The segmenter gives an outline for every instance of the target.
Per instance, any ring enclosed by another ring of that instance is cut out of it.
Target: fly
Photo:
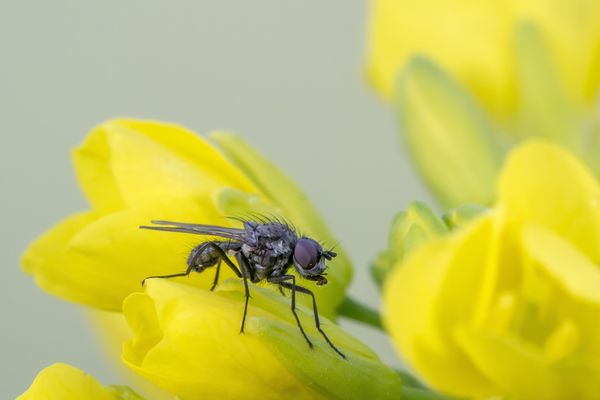
[[[292,266],[302,278],[314,281],[320,286],[328,283],[324,272],[326,268],[325,262],[336,257],[336,253],[330,250],[324,250],[320,244],[311,238],[298,235],[290,226],[280,221],[262,219],[258,221],[242,220],[244,228],[235,228],[157,220],[151,221],[154,226],[139,226],[143,229],[204,235],[221,238],[201,243],[192,249],[187,260],[187,268],[185,272],[167,275],[147,277],[142,283],[151,278],[169,278],[187,276],[193,271],[202,272],[207,268],[216,266],[214,280],[210,290],[214,290],[218,283],[221,261],[225,263],[243,282],[245,290],[245,302],[241,324],[240,333],[244,333],[244,328],[250,295],[248,281],[255,283],[265,281],[277,285],[282,293],[284,288],[291,290],[291,309],[301,333],[311,349],[313,345],[304,330],[296,311],[296,292],[311,295],[316,328],[334,351],[344,359],[345,355],[334,345],[320,326],[315,295],[311,290],[296,284],[296,276],[287,272]],[[227,255],[232,254],[236,259],[238,266],[236,266]]]

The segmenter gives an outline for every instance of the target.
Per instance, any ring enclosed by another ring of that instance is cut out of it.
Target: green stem
[[[352,319],[374,327],[383,330],[380,314],[375,310],[351,298],[346,297],[338,309],[339,315],[350,319]]]

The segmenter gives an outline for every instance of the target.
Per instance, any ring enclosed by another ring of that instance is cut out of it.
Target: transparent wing
[[[151,223],[155,225],[162,225],[160,226],[140,226],[141,229],[145,229],[161,231],[176,232],[221,237],[236,240],[242,240],[246,233],[244,229],[232,228],[209,225],[185,223],[159,220],[152,220]]]

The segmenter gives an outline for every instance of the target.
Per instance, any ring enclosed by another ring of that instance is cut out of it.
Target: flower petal
[[[508,56],[509,6],[495,2],[460,1],[450,2],[435,0],[418,1],[374,0],[371,4],[369,48],[367,72],[371,82],[387,98],[391,98],[394,91],[394,83],[399,70],[409,59],[417,53],[423,54],[450,71],[493,110],[501,114],[510,109],[514,88],[511,81],[511,67]]]
[[[296,398],[320,398],[314,390],[302,382],[274,357],[269,347],[273,345],[260,339],[250,328],[250,322],[260,316],[274,318],[272,314],[263,310],[252,298],[248,309],[247,330],[243,336],[239,332],[243,302],[243,291],[229,292],[220,287],[214,292],[193,289],[167,281],[148,282],[146,294],[133,294],[125,300],[123,311],[134,333],[134,339],[124,345],[123,359],[131,368],[156,384],[185,399],[217,398],[277,399],[289,396]],[[298,331],[293,331],[298,334],[297,345],[304,352],[306,345]],[[253,294],[261,289],[253,287]]]
[[[289,298],[252,285],[245,334],[238,334],[244,299],[243,287],[238,281],[230,280],[213,292],[197,289],[166,281],[150,281],[145,293],[134,293],[125,300],[123,310],[135,337],[124,345],[123,359],[130,367],[151,381],[185,399],[214,398],[234,399],[329,398],[398,398],[400,391],[400,379],[393,371],[382,364],[370,350],[326,319],[322,320],[323,328],[331,339],[349,357],[345,361],[330,348],[315,328],[313,318],[307,308],[299,305],[298,313],[307,334],[316,347],[311,351],[299,331],[289,306]]]
[[[574,298],[600,305],[600,267],[592,262],[575,247],[551,231],[542,227],[531,225],[526,225],[523,231],[523,245],[530,256],[561,286]]]
[[[239,170],[224,158],[214,147],[192,132],[177,125],[148,121],[122,119],[109,121],[94,129],[85,141],[73,154],[74,161],[79,180],[84,192],[93,206],[99,209],[113,209],[120,206],[133,204],[153,198],[166,196],[173,197],[182,197],[209,192],[224,186],[236,187],[242,190],[255,191],[254,187]]]
[[[139,225],[147,225],[152,219],[164,219],[190,221],[227,225],[231,222],[220,216],[209,197],[190,198],[168,198],[140,203],[134,207],[90,219],[76,220],[67,227],[60,225],[31,246],[24,258],[25,269],[34,276],[42,288],[62,298],[100,308],[120,311],[122,301],[128,294],[141,290],[141,281],[148,276],[171,274],[186,271],[186,259],[191,249],[206,238],[198,236],[175,233],[140,230]],[[191,274],[189,278],[176,278],[183,282],[208,287],[214,276],[208,271],[202,274]],[[233,275],[226,267],[221,270],[223,279]],[[69,229],[70,237],[61,233]]]
[[[79,232],[87,226],[100,218],[102,214],[89,212],[81,213],[70,216],[42,235],[27,248],[22,257],[22,265],[24,272],[34,276],[37,285],[48,292],[63,298],[70,298],[74,283],[72,277],[65,268],[65,257],[68,245]],[[84,291],[81,296],[87,297]]]
[[[391,273],[384,287],[385,317],[386,326],[398,350],[423,378],[438,389],[451,394],[461,394],[465,387],[470,387],[473,395],[490,395],[491,386],[484,376],[479,373],[455,343],[450,331],[455,319],[469,321],[476,318],[478,299],[483,298],[490,285],[483,285],[487,253],[492,253],[488,245],[491,227],[491,217],[485,216],[476,220],[467,231],[433,240],[416,249],[411,256]]]
[[[546,399],[551,400],[572,399],[596,399],[600,397],[600,387],[597,383],[600,376],[599,359],[577,357],[564,360],[560,362],[553,362],[545,358],[538,348],[516,337],[504,335],[501,336],[464,327],[456,329],[456,337],[469,356],[481,371],[494,382],[502,394],[521,399]]]
[[[93,377],[76,368],[66,364],[60,363],[56,363],[42,370],[37,376],[28,390],[16,399],[19,400],[79,400],[83,399],[96,400],[125,400],[118,393],[109,388],[103,386]],[[135,397],[128,397],[128,399],[135,400]]]
[[[558,233],[568,240],[587,256],[596,262],[600,261],[600,190],[594,176],[572,155],[558,146],[541,140],[532,140],[513,150],[502,171],[498,185],[499,201],[510,221],[518,226],[524,223],[538,224]]]

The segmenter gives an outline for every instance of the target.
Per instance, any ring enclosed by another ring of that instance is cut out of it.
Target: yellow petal
[[[121,400],[122,398],[109,388],[103,386],[95,379],[91,376],[76,368],[66,364],[60,363],[56,363],[42,370],[37,376],[28,390],[16,399],[19,400],[79,400],[83,399],[96,400]]]
[[[254,187],[239,170],[226,160],[218,150],[192,132],[176,125],[156,122],[124,119],[108,121],[93,130],[85,141],[73,154],[74,161],[79,180],[84,192],[93,206],[99,209],[111,209],[162,196],[178,197],[192,196],[199,193],[207,193],[224,186],[236,187],[242,190],[255,191]]]
[[[507,109],[511,109],[514,101],[514,89],[511,64],[508,57],[510,9],[506,5],[495,2],[484,2],[469,0],[446,2],[437,0],[411,1],[385,0],[373,0],[371,4],[367,70],[370,80],[385,97],[390,98],[394,90],[395,79],[400,68],[414,55],[418,53],[425,55],[444,68],[449,70],[462,83],[483,100],[490,109],[498,113],[506,113]]]
[[[91,308],[86,310],[86,316],[96,337],[99,339],[103,356],[109,361],[113,372],[122,379],[122,382],[136,388],[136,391],[148,399],[157,400],[174,400],[173,395],[159,388],[151,382],[144,379],[127,367],[121,360],[121,355],[123,343],[131,338],[130,330],[125,318],[121,312],[105,311]],[[126,398],[125,400],[135,400]]]
[[[511,2],[515,8],[515,17],[519,20],[525,20],[532,21],[539,29],[550,46],[549,50],[557,67],[559,78],[571,99],[575,100],[577,104],[592,104],[597,94],[600,73],[598,67],[600,63],[600,56],[597,51],[600,40],[600,4],[594,0],[577,0],[565,2],[550,2],[543,0],[532,0],[522,1],[516,0]]]
[[[376,360],[375,356],[359,342],[349,337],[337,326],[323,318],[323,328],[331,338],[348,356],[348,363],[332,351],[314,328],[312,317],[304,306],[299,306],[298,313],[307,333],[315,345],[315,349],[311,351],[301,335],[289,308],[289,298],[252,285],[245,334],[239,333],[244,297],[241,283],[231,280],[213,292],[197,289],[171,282],[158,280],[149,282],[145,294],[139,293],[130,295],[124,303],[123,310],[135,337],[124,345],[123,360],[133,369],[146,378],[184,399],[217,398],[231,399],[332,398],[328,387],[340,373],[353,376],[362,372],[356,368],[361,364],[353,360]],[[319,368],[312,377],[297,373],[310,365],[293,365],[293,360],[278,351],[291,352],[300,358],[314,359]],[[332,361],[331,356],[338,357],[341,361]],[[332,366],[340,369],[333,372]],[[372,385],[375,394],[378,388]],[[279,346],[288,349],[275,349]]]
[[[483,285],[487,253],[492,253],[488,243],[491,233],[491,218],[486,216],[473,223],[468,231],[434,240],[420,247],[403,263],[397,266],[388,279],[384,288],[385,319],[386,325],[396,347],[420,376],[436,388],[451,394],[461,394],[465,387],[471,387],[471,394],[486,395],[493,393],[490,383],[465,356],[452,337],[451,330],[456,321],[468,321],[475,318],[478,302],[489,288]]]
[[[523,231],[523,245],[530,256],[561,286],[572,296],[583,301],[588,301],[600,305],[600,267],[592,262],[572,245],[553,232],[538,226],[526,225]]]
[[[592,357],[572,357],[559,362],[554,362],[545,358],[539,348],[516,337],[505,335],[501,336],[464,327],[456,330],[457,339],[473,361],[481,371],[495,383],[501,392],[517,399],[543,399],[554,400],[571,399],[592,400],[600,397],[600,387],[597,383],[600,376],[599,359]]]
[[[519,226],[524,223],[538,224],[561,235],[594,261],[600,261],[600,190],[594,177],[578,159],[558,146],[541,140],[532,140],[520,146],[511,153],[502,170],[498,185],[499,202],[512,224]]]
[[[556,66],[559,78],[567,93],[578,105],[587,106],[592,105],[598,86],[600,57],[597,50],[600,39],[600,6],[595,0],[575,0],[567,2],[550,2],[542,0],[490,1],[459,0],[451,2],[435,0],[427,0],[416,2],[392,0],[372,0],[369,28],[367,70],[369,78],[379,92],[387,98],[392,98],[396,76],[401,67],[416,54],[422,54],[432,59],[453,75],[485,104],[487,110],[504,119],[515,111],[519,90],[516,86],[516,64],[513,59],[515,26],[520,21],[529,21],[539,29],[549,45],[549,51]]]
[[[27,248],[22,257],[22,265],[25,272],[33,276],[38,286],[47,291],[63,298],[71,298],[72,288],[74,284],[74,279],[66,270],[65,259],[69,244],[81,230],[101,217],[99,213],[89,213],[76,214],[67,218],[42,235]],[[81,296],[87,299],[85,292]]]
[[[182,272],[187,268],[186,259],[191,249],[206,238],[198,236],[167,232],[158,232],[138,229],[140,225],[146,225],[153,219],[163,219],[185,221],[199,221],[227,226],[230,222],[216,211],[210,197],[168,198],[140,203],[133,207],[98,217],[81,217],[60,225],[31,246],[23,258],[26,271],[34,276],[39,285],[45,290],[62,298],[100,308],[120,311],[122,301],[128,294],[142,290],[141,281],[148,276],[172,274]],[[214,277],[210,270],[202,274],[194,273],[188,278],[176,278],[184,282],[208,288]],[[228,268],[222,268],[223,280],[232,275]],[[63,234],[66,229],[70,235]]]

